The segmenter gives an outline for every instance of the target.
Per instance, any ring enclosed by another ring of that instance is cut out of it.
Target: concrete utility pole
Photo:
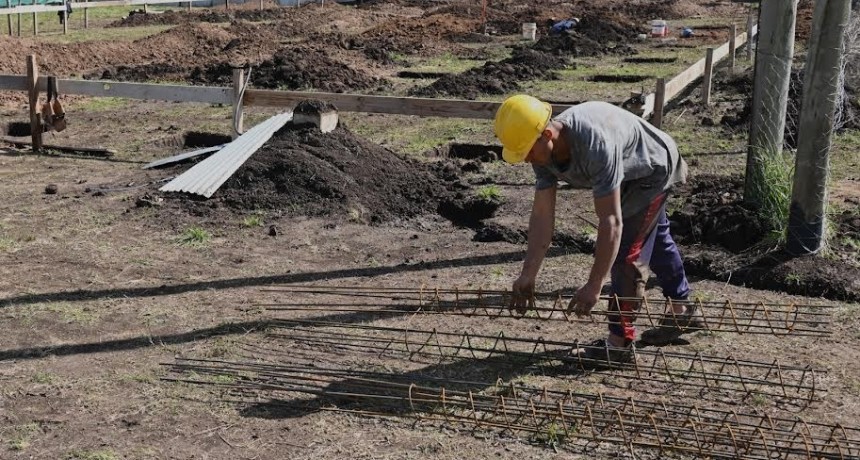
[[[829,154],[836,110],[840,91],[845,31],[850,18],[850,3],[845,0],[817,0],[814,11],[812,35],[806,61],[802,104],[798,137],[798,145],[787,235],[787,252],[796,255],[816,254],[824,245],[824,223],[826,214],[827,194],[826,186],[829,169]]]
[[[797,8],[797,0],[762,0],[760,10],[752,113],[746,170],[744,200],[758,207],[762,203],[761,197],[766,195],[761,188],[767,186],[762,179],[762,163],[767,157],[782,153],[789,85],[794,48],[794,39]]]

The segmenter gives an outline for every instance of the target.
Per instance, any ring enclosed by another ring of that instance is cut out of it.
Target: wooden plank
[[[62,11],[65,7],[61,6],[36,5],[22,5],[17,7],[9,8],[4,8],[0,9],[0,15],[7,15],[25,13],[52,12]]]
[[[316,99],[332,103],[341,111],[348,112],[360,112],[428,116],[492,119],[501,103],[497,102],[486,102],[420,98],[342,94],[336,93],[306,92],[263,90],[247,89],[242,102],[246,106],[294,107],[299,101],[309,99]],[[553,106],[555,114],[568,107]]]
[[[731,24],[730,28],[729,45],[729,53],[728,57],[729,61],[728,64],[730,73],[734,72],[736,56],[736,52],[737,46],[736,41],[737,37],[736,36],[737,32],[735,24]]]
[[[658,78],[657,81],[654,96],[654,105],[652,123],[655,127],[660,128],[662,127],[663,118],[665,102],[666,88],[666,83],[664,78]]]
[[[29,55],[26,60],[27,72],[27,78],[29,102],[29,109],[31,128],[31,134],[33,151],[37,152],[41,149],[42,143],[42,127],[39,117],[38,106],[39,100],[38,79],[39,81],[37,55]]]
[[[43,148],[48,149],[71,152],[92,153],[107,157],[117,154],[116,150],[97,147],[75,147],[52,144],[42,144]],[[32,141],[30,141],[8,137],[3,137],[2,140],[8,143],[19,146],[28,146],[32,145]]]
[[[21,91],[27,91],[29,87],[27,81],[28,81],[26,76],[10,75],[0,75],[0,90]]]
[[[243,123],[244,120],[242,102],[242,93],[244,82],[244,73],[243,69],[233,69],[233,102],[232,100],[233,115],[232,138],[235,139],[244,132]]]
[[[705,107],[710,105],[712,81],[714,64],[714,48],[707,48],[706,61],[703,78],[702,87],[702,102]]]
[[[232,103],[232,89],[224,87],[210,87],[171,85],[101,81],[69,80],[62,79],[57,82],[63,89],[63,94],[72,94],[105,97],[119,97],[123,98],[157,100],[184,102],[196,102],[228,105]],[[40,82],[41,87],[45,82]]]
[[[705,59],[703,58],[667,82],[666,83],[666,100],[669,101],[679,94],[684,88],[697,79],[703,74],[705,65]]]

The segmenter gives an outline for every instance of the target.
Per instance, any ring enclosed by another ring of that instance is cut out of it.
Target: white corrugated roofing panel
[[[252,128],[216,153],[193,167],[159,189],[164,192],[183,192],[196,194],[209,197],[255,152],[277,131],[292,119],[292,110],[274,116]]]
[[[198,156],[218,151],[228,144],[223,144],[216,146],[203,148],[179,154],[151,162],[145,165],[142,169],[149,169],[161,166],[178,162]]]

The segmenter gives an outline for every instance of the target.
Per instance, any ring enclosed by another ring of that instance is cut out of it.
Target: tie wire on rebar
[[[608,360],[585,358],[580,351],[604,348],[572,342],[509,336],[503,332],[493,335],[352,324],[297,319],[276,321],[274,325],[289,328],[288,332],[280,333],[269,330],[268,335],[314,347],[330,347],[355,353],[371,353],[376,356],[402,356],[409,359],[424,358],[436,361],[512,359],[538,365],[552,361],[559,362],[577,372],[588,372],[596,369],[610,371],[614,377],[632,381],[669,383],[699,390],[702,396],[715,391],[740,393],[746,396],[771,397],[802,408],[819,399],[821,390],[817,385],[819,371],[810,367],[784,365],[776,359],[771,363],[737,359],[733,357],[714,357],[695,353],[667,352],[663,350],[634,349],[633,360],[628,363],[616,363],[606,366]]]
[[[629,449],[635,447],[694,454],[702,458],[788,459],[857,458],[860,453],[860,429],[786,418],[633,399],[530,387],[515,384],[470,382],[445,379],[421,378],[467,388],[455,390],[416,384],[397,375],[370,372],[258,363],[237,363],[223,360],[180,358],[169,368],[174,375],[164,380],[217,386],[236,390],[258,401],[261,391],[271,391],[270,398],[277,400],[294,392],[319,397],[321,405],[350,402],[365,405],[364,409],[325,407],[319,408],[370,416],[409,416],[421,421],[436,421],[512,433],[523,432],[544,436],[551,431],[588,442],[604,442],[622,444]]]
[[[268,292],[284,292],[307,295],[348,297],[355,300],[348,302],[284,302],[256,304],[271,310],[288,311],[309,311],[355,313],[383,313],[442,314],[498,318],[503,317],[604,324],[614,322],[610,318],[626,317],[641,320],[649,327],[660,327],[661,320],[683,325],[675,313],[673,306],[687,306],[699,309],[704,331],[749,334],[812,336],[830,335],[832,306],[823,306],[792,303],[738,302],[730,300],[721,301],[656,299],[634,297],[600,296],[601,303],[619,302],[638,303],[639,311],[630,312],[605,309],[593,309],[589,317],[577,317],[568,311],[570,297],[565,297],[560,291],[536,293],[526,300],[529,306],[528,313],[521,313],[512,308],[514,296],[510,290],[459,289],[395,288],[352,286],[290,286],[263,289]],[[664,311],[655,315],[656,308],[660,308]],[[387,301],[389,305],[382,305],[382,301]]]

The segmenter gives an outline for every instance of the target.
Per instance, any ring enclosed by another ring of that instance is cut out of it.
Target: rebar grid
[[[202,384],[210,384],[239,390],[260,401],[260,391],[272,392],[269,397],[277,400],[295,392],[319,397],[321,405],[357,403],[364,409],[321,407],[326,409],[376,416],[406,415],[422,420],[432,420],[512,433],[523,432],[538,436],[549,436],[621,444],[632,451],[635,446],[693,454],[701,458],[790,459],[847,459],[860,457],[860,430],[836,424],[808,423],[799,418],[791,419],[736,412],[605,396],[558,391],[512,384],[444,380],[450,385],[467,387],[456,391],[442,386],[423,386],[391,374],[266,364],[180,358],[170,368],[174,375],[165,380]],[[226,384],[224,375],[235,377]]]
[[[607,368],[606,360],[585,358],[578,352],[595,347],[578,343],[508,336],[502,332],[492,335],[448,332],[326,322],[307,320],[279,320],[277,324],[289,327],[289,332],[281,334],[270,331],[270,335],[315,347],[325,346],[355,353],[370,353],[381,356],[388,355],[429,358],[436,361],[464,359],[484,360],[493,359],[514,359],[540,365],[555,360],[574,371],[585,372],[601,368],[611,372],[612,377],[632,381],[667,383],[699,390],[701,397],[722,392],[740,393],[747,397],[753,396],[774,398],[780,402],[803,407],[819,399],[821,390],[817,385],[817,371],[809,366],[804,367],[784,365],[777,360],[767,363],[686,353],[666,352],[662,350],[635,349],[633,362],[614,364]]]
[[[634,302],[640,304],[639,312],[620,312],[594,308],[590,317],[579,318],[567,311],[570,298],[559,292],[535,293],[528,301],[530,312],[524,315],[511,308],[513,296],[510,290],[461,289],[393,288],[349,286],[285,286],[263,290],[273,292],[281,292],[348,297],[355,300],[347,302],[308,303],[304,302],[257,304],[272,310],[291,311],[314,311],[360,313],[390,313],[439,314],[490,317],[506,317],[602,324],[609,324],[609,315],[634,318],[644,321],[647,326],[658,327],[662,318],[669,319],[674,313],[673,305],[693,306],[701,311],[705,329],[715,332],[731,332],[745,334],[760,334],[806,336],[822,336],[831,334],[831,314],[825,310],[833,307],[791,303],[747,303],[728,300],[718,301],[657,299],[602,296],[601,302]],[[653,312],[660,307],[666,314]],[[379,305],[383,301],[388,301],[389,305]]]

